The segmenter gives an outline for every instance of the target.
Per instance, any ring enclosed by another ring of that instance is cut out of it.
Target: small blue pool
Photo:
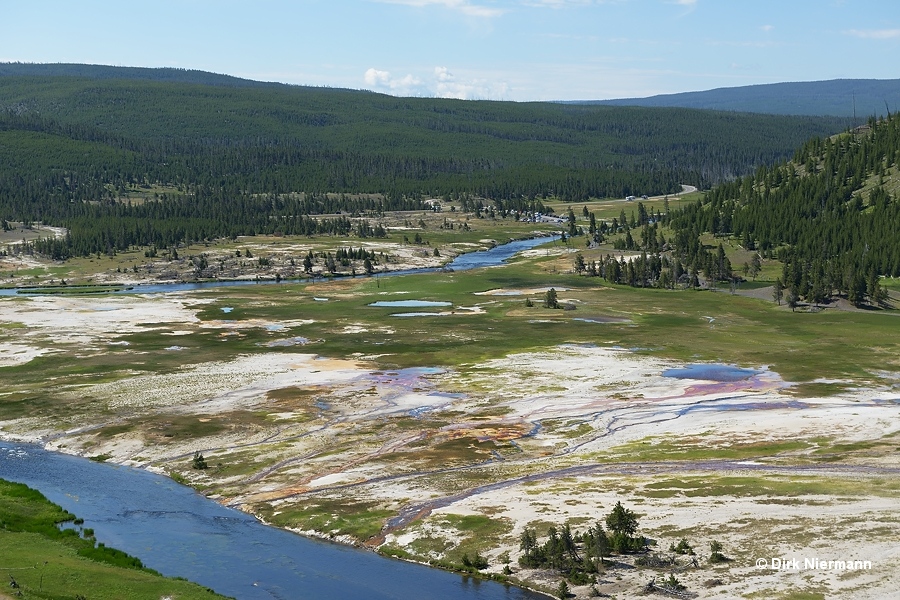
[[[681,379],[691,379],[721,382],[731,382],[745,380],[761,373],[761,371],[720,364],[690,364],[682,368],[672,369],[668,369],[661,374],[665,377],[669,377]]]

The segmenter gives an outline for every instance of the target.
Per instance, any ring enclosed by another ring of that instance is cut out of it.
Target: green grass
[[[814,447],[812,443],[804,440],[770,441],[735,443],[720,442],[702,437],[672,439],[666,438],[647,438],[612,448],[601,455],[608,460],[647,461],[672,460],[737,459],[760,458],[794,453]]]
[[[430,518],[424,523],[414,523],[408,531],[415,531],[415,539],[407,548],[417,560],[427,561],[434,560],[434,555],[441,555],[443,563],[444,568],[461,569],[463,555],[467,554],[471,559],[477,553],[482,554],[496,547],[498,539],[511,533],[513,524],[507,519],[497,519],[482,515],[462,515],[449,513]],[[433,536],[427,533],[427,525],[432,525],[442,530],[450,530],[459,541],[455,543],[448,540],[446,535]]]
[[[277,526],[316,531],[335,536],[348,535],[362,542],[371,538],[380,532],[386,520],[395,514],[393,510],[386,510],[374,502],[364,502],[325,498],[327,499],[311,499],[301,504],[295,504],[277,511],[267,504],[256,505],[257,512],[264,517],[266,521]]]
[[[766,476],[688,476],[659,480],[646,484],[640,494],[651,498],[692,497],[757,497],[765,496],[796,500],[804,496],[855,497],[870,495],[885,497],[895,497],[900,491],[900,484],[882,481],[877,478],[869,478],[858,480],[822,477],[768,475]]]
[[[845,461],[851,459],[870,459],[874,457],[889,457],[897,452],[897,434],[890,434],[879,439],[847,443],[836,442],[830,438],[823,437],[792,440],[759,441],[727,440],[701,435],[676,439],[651,437],[621,445],[593,456],[599,460],[641,461],[727,459],[736,460],[773,458],[786,459],[796,463]]]
[[[592,432],[594,429],[590,424],[577,421],[546,420],[541,422],[542,429],[550,433],[557,434],[569,439],[575,439]]]
[[[163,351],[173,341],[152,331],[122,337],[134,347],[156,352],[151,369],[162,373],[201,357],[212,361],[241,352],[259,352],[258,346],[278,337],[303,336],[312,340],[311,346],[289,348],[340,357],[355,352],[389,354],[395,366],[450,365],[503,356],[508,353],[567,342],[611,342],[627,347],[641,347],[666,358],[731,362],[750,365],[771,364],[772,368],[793,381],[809,381],[816,378],[868,378],[869,372],[897,362],[900,346],[883,334],[897,319],[888,313],[865,314],[830,311],[815,315],[791,314],[769,302],[706,292],[675,292],[607,286],[601,279],[545,272],[547,260],[518,261],[506,268],[464,273],[365,278],[324,283],[220,289],[201,293],[216,301],[200,309],[201,320],[265,320],[314,319],[318,322],[273,335],[261,327],[240,330],[240,334],[224,339],[211,332],[190,336],[191,349],[177,353]],[[426,320],[388,317],[395,310],[366,307],[374,300],[394,297],[449,300],[459,305],[484,304],[485,315],[459,314]],[[498,287],[551,286],[571,288],[565,295],[581,301],[576,312],[524,309],[524,297],[476,296],[472,293]],[[425,228],[438,242],[528,233],[517,223],[480,219],[475,225],[486,224],[485,231],[465,232]],[[352,323],[396,329],[394,334],[335,334],[341,327]],[[597,325],[573,322],[571,317],[598,315],[616,316],[631,319],[634,323]],[[71,369],[97,361],[95,371],[108,371],[132,361],[128,352],[120,352],[121,360],[73,361]],[[766,284],[763,277],[743,285],[748,289]],[[313,302],[313,295],[332,297],[330,302]],[[714,328],[707,325],[705,315],[716,317]],[[221,306],[233,306],[233,313],[221,313]],[[552,323],[528,323],[539,318]]]
[[[24,290],[19,290],[18,293],[24,295],[60,295],[64,296],[83,295],[95,295],[110,294],[122,289],[122,285],[89,286],[75,286],[37,287]]]
[[[459,315],[431,319],[425,324],[419,319],[388,319],[397,332],[389,339],[377,339],[380,348],[358,349],[375,341],[364,337],[344,341],[327,336],[320,351],[343,354],[355,351],[391,352],[391,360],[400,365],[428,364],[451,365],[499,357],[508,353],[567,342],[583,342],[646,348],[648,353],[683,361],[710,361],[752,365],[767,365],[790,381],[808,381],[818,378],[870,378],[870,371],[898,364],[899,344],[882,334],[896,324],[895,317],[887,313],[869,314],[833,312],[813,315],[792,314],[764,301],[707,292],[678,292],[612,287],[599,291],[583,288],[603,285],[602,280],[562,275],[537,276],[525,266],[512,265],[502,270],[428,278],[424,276],[401,277],[386,283],[387,291],[417,291],[416,297],[431,297],[469,305],[489,301],[484,315]],[[524,310],[522,297],[473,296],[471,292],[500,287],[525,287],[545,285],[574,288],[565,295],[582,301],[576,311],[549,311],[538,306]],[[373,313],[364,306],[372,298],[354,299],[344,310],[358,308],[353,320],[384,323],[388,311]],[[586,313],[628,317],[633,323],[610,323],[600,327],[570,320]],[[310,314],[326,323],[336,305],[316,307]],[[529,323],[536,319],[553,321],[549,323]],[[361,284],[359,292],[365,294],[367,284]],[[711,327],[706,315],[716,319]]]
[[[565,216],[570,206],[576,217],[576,225],[581,226],[587,231],[589,220],[583,217],[583,208],[587,206],[588,212],[593,212],[598,222],[603,220],[611,222],[613,218],[618,219],[623,209],[629,221],[632,214],[637,215],[639,202],[643,203],[648,212],[654,213],[658,212],[665,213],[665,199],[659,199],[637,200],[633,202],[627,202],[622,198],[609,198],[585,202],[568,202],[550,201],[549,204],[558,215]],[[704,195],[699,192],[677,196],[671,195],[668,198],[670,212],[689,204],[695,202]]]
[[[470,465],[484,462],[491,459],[492,455],[491,451],[501,449],[492,441],[480,441],[472,436],[465,436],[455,439],[435,442],[431,440],[411,443],[405,450],[382,455],[379,459],[385,462],[401,462],[405,468],[414,467],[418,470],[424,471],[449,467]]]
[[[514,353],[542,350],[567,342],[638,348],[638,352],[683,362],[721,362],[753,367],[767,365],[787,381],[801,382],[789,391],[798,397],[839,394],[845,389],[878,382],[875,372],[900,370],[900,340],[884,334],[897,326],[897,316],[888,310],[874,313],[828,311],[816,314],[791,313],[770,302],[713,292],[648,290],[608,285],[601,279],[550,271],[554,258],[518,260],[501,269],[357,279],[318,283],[209,289],[193,295],[206,301],[198,306],[198,317],[207,323],[228,319],[241,326],[238,335],[221,336],[216,328],[200,328],[177,339],[162,333],[191,326],[179,323],[118,336],[130,346],[107,346],[103,352],[85,353],[79,345],[53,344],[58,353],[0,369],[0,386],[9,393],[0,397],[0,418],[12,419],[36,415],[53,418],[62,428],[86,420],[118,422],[97,433],[102,437],[138,430],[151,443],[184,442],[247,426],[255,430],[268,424],[262,415],[218,416],[205,422],[195,418],[120,417],[107,411],[105,400],[81,391],[83,386],[146,374],[176,373],[212,361],[229,361],[239,355],[269,352],[268,342],[302,335],[310,344],[277,348],[278,352],[314,353],[331,357],[346,357],[357,353],[379,355],[378,367],[438,366],[462,369]],[[657,459],[750,458],[808,450],[802,441],[713,449],[689,443],[619,449],[616,459]],[[426,466],[480,462],[502,447],[465,438],[396,453],[396,457]],[[561,296],[579,301],[575,312],[524,306],[524,296],[475,295],[494,288],[550,287],[567,290]],[[368,307],[372,301],[409,298],[452,301],[457,314],[426,319],[390,317],[396,309]],[[232,463],[224,456],[221,470],[209,475],[217,479],[251,473],[257,466],[249,456]],[[574,317],[616,317],[627,321],[597,324],[574,321]],[[267,332],[266,325],[301,320],[314,321]],[[484,314],[466,314],[455,307],[481,305]],[[588,432],[586,428],[565,428],[560,432],[573,438]],[[841,453],[817,453],[820,461],[840,460]],[[815,383],[818,378],[846,380],[850,383]],[[174,343],[187,347],[177,353],[165,349]],[[12,342],[19,330],[2,330]],[[350,325],[369,331],[342,333]],[[314,296],[329,297],[329,302],[313,301]],[[230,314],[220,311],[225,305],[235,308]]]
[[[15,274],[20,277],[36,277],[44,275],[47,273],[47,269],[43,267],[33,267],[35,268],[21,269],[16,269]]]
[[[57,524],[74,520],[74,515],[51,503],[38,492],[20,484],[0,480],[0,563],[16,581],[25,598],[57,599],[70,598],[78,592],[91,599],[142,598],[176,597],[180,599],[222,598],[210,591],[188,581],[165,578],[153,571],[142,567],[140,561],[120,551],[97,544],[92,537],[83,537],[74,529],[58,529]]]
[[[254,474],[276,463],[284,457],[281,453],[271,457],[268,451],[283,450],[283,444],[255,445],[252,450],[242,451],[230,451],[224,454],[207,454],[206,459],[210,468],[203,472],[212,480],[211,486],[215,486],[215,481],[223,478],[244,477]],[[190,470],[191,459],[185,459],[184,464],[185,470]]]
[[[223,336],[212,327],[176,339],[160,334],[185,324],[159,324],[159,328],[118,336],[130,346],[109,346],[101,353],[84,353],[79,345],[52,344],[58,353],[0,370],[0,383],[10,394],[0,398],[0,418],[15,418],[31,414],[63,416],[103,410],[94,400],[62,393],[67,387],[131,377],[141,373],[171,373],[210,361],[227,361],[240,354],[266,352],[270,341],[300,336],[310,339],[310,344],[278,348],[279,352],[315,353],[340,358],[356,353],[381,355],[381,368],[472,365],[518,352],[543,349],[564,343],[585,343],[639,349],[643,353],[683,362],[719,362],[750,366],[767,365],[788,381],[804,383],[793,391],[798,396],[841,393],[845,388],[877,381],[874,372],[900,370],[900,340],[884,334],[898,325],[895,311],[792,313],[766,301],[713,292],[648,290],[608,285],[601,279],[545,271],[553,259],[518,260],[502,269],[358,279],[319,283],[211,289],[194,294],[210,302],[198,308],[202,321],[231,320],[243,325],[236,335]],[[457,306],[482,306],[484,314],[456,314],[428,319],[389,317],[398,310],[366,306],[376,300],[404,298],[446,300]],[[550,287],[569,289],[562,296],[578,300],[577,311],[564,311],[524,306],[524,296],[487,296],[474,293],[497,288]],[[267,331],[265,326],[300,319],[315,321],[276,332]],[[628,321],[598,324],[573,321],[574,317],[617,317]],[[854,383],[811,383],[818,378],[850,380]],[[368,332],[341,333],[347,325],[362,326]],[[175,342],[187,348],[179,352],[165,350]],[[52,370],[56,378],[49,384],[44,375]],[[329,302],[314,302],[313,296],[329,297]],[[223,305],[235,308],[232,313],[221,313]]]

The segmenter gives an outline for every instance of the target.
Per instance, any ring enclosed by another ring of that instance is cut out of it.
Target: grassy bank
[[[138,559],[96,542],[90,529],[81,529],[75,516],[47,500],[44,496],[22,484],[0,480],[0,568],[9,574],[11,592],[25,598],[44,599],[80,598],[101,599],[170,597],[182,600],[224,598],[213,591],[184,580],[165,578],[155,571],[145,568]],[[60,528],[65,523],[71,527]]]

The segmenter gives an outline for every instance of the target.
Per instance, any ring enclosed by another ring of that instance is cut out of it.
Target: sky
[[[900,0],[257,0],[0,0],[0,62],[77,63],[196,69],[264,81],[369,90],[401,96],[528,101],[613,99],[767,83],[853,78],[900,79]]]

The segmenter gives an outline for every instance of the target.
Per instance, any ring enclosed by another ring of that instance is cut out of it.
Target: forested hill
[[[748,249],[757,249],[765,255],[776,256],[784,262],[783,285],[798,298],[819,302],[836,293],[844,295],[857,304],[881,298],[878,275],[900,276],[900,117],[893,115],[886,120],[874,121],[850,133],[830,139],[808,141],[796,154],[793,161],[772,167],[762,167],[753,175],[716,187],[700,202],[672,215],[669,223],[681,233],[681,240],[695,239],[700,232],[737,236]]]
[[[794,82],[723,88],[713,90],[660,95],[644,98],[635,98],[588,102],[590,104],[655,107],[675,107],[774,114],[856,116],[864,119],[870,116],[885,116],[887,112],[900,110],[900,79],[886,80],[860,79],[841,79],[815,82]]]
[[[425,190],[432,186],[475,189],[484,173],[491,182],[503,182],[501,188],[479,190],[485,195],[503,194],[507,182],[519,182],[520,192],[540,194],[552,188],[556,193],[620,196],[627,192],[662,192],[681,181],[702,186],[725,180],[790,156],[796,147],[811,137],[834,134],[851,124],[847,119],[746,115],[677,109],[647,109],[393,97],[369,92],[289,86],[253,87],[103,78],[95,77],[0,76],[0,108],[25,121],[67,128],[69,136],[121,147],[127,140],[132,151],[181,139],[212,153],[233,145],[279,147],[295,155],[316,150],[355,156],[373,163],[364,170],[373,176],[365,181],[346,164],[342,177],[315,183],[339,191],[386,191],[392,187]],[[577,190],[558,185],[568,179],[587,179]],[[505,174],[527,164],[535,174],[523,180],[522,173]],[[626,170],[629,178],[600,176]],[[425,161],[425,173],[409,163]]]
[[[706,187],[789,157],[803,141],[847,129],[846,119],[739,114],[691,110],[401,98],[360,91],[278,85],[241,85],[217,75],[183,72],[190,81],[164,81],[173,71],[58,65],[54,68],[77,75],[19,74],[30,65],[5,65],[0,72],[0,220],[38,221],[71,229],[69,252],[79,254],[113,249],[132,244],[168,244],[211,237],[277,231],[306,233],[318,226],[304,216],[328,212],[367,213],[418,206],[423,195],[479,198],[508,207],[548,195],[567,200],[674,192],[682,182]],[[117,201],[123,190],[135,185],[168,187],[159,198],[134,207]],[[335,201],[327,192],[382,194],[384,199]]]
[[[173,82],[234,87],[271,87],[282,86],[286,84],[255,81],[232,76],[197,70],[164,67],[160,68],[128,67],[82,64],[58,63],[0,63],[0,77],[13,76],[42,77],[53,77],[64,76],[106,80],[110,79],[133,80],[144,80],[162,82]]]

